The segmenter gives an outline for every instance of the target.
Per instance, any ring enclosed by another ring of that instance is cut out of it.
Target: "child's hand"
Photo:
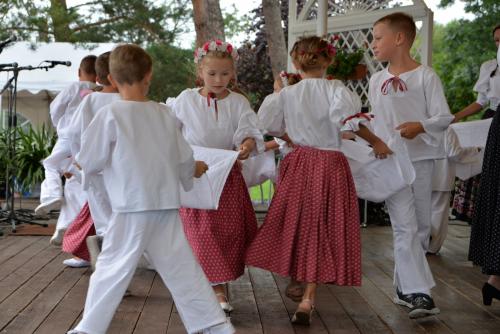
[[[63,172],[63,175],[66,179],[70,179],[73,175],[73,174],[69,172],[65,172],[64,174]]]
[[[378,159],[383,159],[387,158],[388,155],[393,154],[393,151],[381,140],[379,140],[372,145],[375,156]]]
[[[408,139],[412,139],[416,137],[418,134],[426,132],[424,131],[423,125],[419,122],[406,122],[396,127],[396,130],[400,130],[401,137]]]
[[[195,178],[199,178],[208,170],[208,166],[205,162],[201,161],[195,161],[195,169],[194,176]]]

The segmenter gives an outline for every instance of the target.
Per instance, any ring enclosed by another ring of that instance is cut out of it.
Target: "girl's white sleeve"
[[[182,135],[180,130],[177,127],[176,132],[177,142],[179,157],[179,173],[180,181],[185,191],[191,190],[193,186],[193,182],[195,167],[195,161],[193,156],[193,152],[190,146]]]
[[[240,116],[238,122],[237,128],[233,136],[233,144],[237,149],[245,139],[250,138],[254,138],[256,145],[256,152],[261,153],[265,151],[264,145],[263,136],[262,132],[258,129],[258,120],[257,116],[250,106],[249,102],[245,99],[241,101],[240,112]]]
[[[369,115],[361,113],[361,101],[358,95],[354,93],[338,81],[332,83],[331,97],[330,100],[331,102],[329,111],[330,119],[333,123],[338,124],[342,131],[351,131],[355,132],[359,131],[360,124],[369,123]]]
[[[285,97],[278,93],[273,93],[265,98],[259,109],[258,114],[258,126],[264,134],[268,134],[272,136],[279,137],[283,136],[286,132],[284,118],[284,112],[281,99]]]

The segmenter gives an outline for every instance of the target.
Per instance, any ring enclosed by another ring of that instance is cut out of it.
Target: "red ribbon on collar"
[[[371,121],[372,118],[374,118],[374,115],[369,114],[360,112],[347,118],[342,122],[344,126],[348,121],[349,121],[355,118],[364,118],[369,121]]]
[[[403,80],[396,76],[394,76],[384,81],[381,88],[381,91],[383,95],[388,95],[391,84],[395,91],[396,93],[399,89],[402,93],[408,90],[406,83]]]
[[[217,103],[216,94],[212,92],[209,92],[207,95],[207,104],[209,108],[210,106],[210,101],[212,98],[214,102],[214,106],[215,112],[216,120],[218,120],[218,108]]]

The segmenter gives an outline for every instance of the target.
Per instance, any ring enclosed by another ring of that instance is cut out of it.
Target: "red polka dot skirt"
[[[244,273],[244,260],[246,249],[255,236],[257,229],[257,222],[249,194],[238,164],[235,164],[226,180],[217,210],[206,210],[182,208],[180,214],[183,223],[185,234],[209,281],[213,283],[220,283],[235,280]]]
[[[95,235],[96,234],[88,203],[85,204],[77,216],[71,224],[65,233],[63,241],[62,250],[86,261],[90,261],[90,257],[86,243],[87,236]]]
[[[330,283],[340,285],[361,285],[361,255],[359,215],[357,198],[354,184],[347,160],[341,152],[321,150],[307,147],[299,147],[285,157],[281,164],[277,189],[264,222],[247,252],[246,263],[253,266],[263,268],[284,276],[289,276],[302,282]]]

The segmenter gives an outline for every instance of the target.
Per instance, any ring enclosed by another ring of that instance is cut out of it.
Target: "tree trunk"
[[[225,40],[224,23],[220,6],[219,0],[192,0],[193,6],[193,15],[196,33],[196,46],[201,47],[206,41],[216,39]]]
[[[262,2],[265,24],[265,28],[266,36],[273,74],[274,78],[278,78],[280,72],[286,70],[287,66],[287,51],[284,34],[282,26],[280,2],[279,0],[263,0]]]
[[[67,7],[66,0],[51,0],[51,6],[49,12],[52,22],[52,26],[53,30],[54,38],[56,42],[71,42],[71,31],[69,27],[69,17]]]

